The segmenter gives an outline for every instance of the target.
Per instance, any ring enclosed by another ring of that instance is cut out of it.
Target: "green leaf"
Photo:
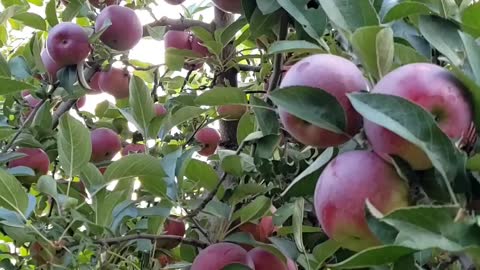
[[[77,75],[77,66],[73,65],[71,66],[67,66],[61,69],[57,72],[57,76],[59,81],[59,85],[65,89],[69,94],[73,94],[75,90],[75,86],[74,85],[77,81],[78,76]]]
[[[451,70],[455,75],[465,86],[472,98],[473,99],[472,104],[480,104],[480,81],[477,82],[475,79],[470,76],[470,74],[466,75],[463,71],[456,67],[452,67]],[[480,107],[478,106],[473,106],[475,118],[474,121],[477,128],[477,130],[480,126]]]
[[[143,80],[134,75],[130,81],[129,102],[131,108],[131,112],[135,121],[145,137],[148,136],[148,131],[149,125],[151,121],[155,116],[153,99],[151,97],[150,92]]]
[[[358,28],[366,26],[373,26],[379,24],[379,19],[374,8],[369,0],[359,0],[355,1],[349,0],[337,0],[333,1],[329,0],[319,0],[320,3],[323,9],[330,19],[332,23],[345,30],[353,32]]]
[[[229,104],[247,104],[246,96],[243,90],[239,88],[229,87],[216,87],[211,90],[206,91],[201,95],[195,99],[195,103],[199,105],[204,105],[213,106]]]
[[[215,170],[211,166],[204,162],[196,159],[193,159],[189,161],[185,171],[185,176],[190,180],[195,182],[199,187],[203,187],[209,191],[213,191],[220,179]],[[217,198],[222,198],[225,191],[222,185],[217,193]]]
[[[25,6],[13,5],[4,9],[0,14],[0,25],[1,25],[5,24],[8,20],[9,19],[18,14],[23,13],[27,10],[28,10],[28,6]]]
[[[280,8],[280,6],[277,1],[278,0],[256,0],[258,8],[264,15],[269,14],[274,12]]]
[[[183,107],[182,107],[176,111],[165,120],[166,121],[160,131],[160,135],[158,136],[162,137],[165,136],[170,129],[182,123],[197,117],[199,116],[207,110],[198,107],[190,106],[185,106]]]
[[[336,269],[356,269],[368,267],[379,266],[385,265],[393,262],[407,255],[414,253],[417,250],[406,247],[400,246],[390,245],[388,246],[382,246],[369,248],[364,250],[341,262],[336,264],[328,265],[329,268]]]
[[[251,105],[252,103],[254,113],[257,120],[257,126],[260,128],[262,135],[279,134],[280,127],[277,115],[273,109],[274,108],[269,106],[266,102],[259,98],[251,95],[250,100]],[[270,107],[272,109],[265,109]],[[246,140],[247,138],[243,139]]]
[[[351,38],[352,40],[352,46],[359,56],[369,72],[377,79],[381,78],[390,71],[392,65],[394,54],[394,47],[393,32],[391,28],[379,26],[371,26],[357,29],[353,34]]]
[[[273,54],[291,52],[299,52],[297,53],[306,52],[311,52],[313,53],[318,52],[316,53],[324,52],[324,50],[317,45],[303,40],[290,40],[286,41],[276,41],[269,46],[268,52],[269,54]]]
[[[6,60],[3,55],[4,54],[0,54],[0,77],[7,77],[7,78],[11,76],[11,74],[9,66]]]
[[[143,188],[157,196],[165,197],[167,187],[164,178],[167,176],[160,161],[152,156],[144,154],[131,154],[114,162],[108,166],[104,174],[105,179],[109,182],[116,180],[122,181],[125,180],[131,180],[136,177],[139,178]]]
[[[20,56],[16,56],[16,57],[11,58],[8,62],[9,67],[13,76],[17,79],[20,80],[24,80],[29,78],[32,76],[31,71],[24,57]]]
[[[46,6],[45,11],[46,15],[46,19],[50,26],[53,27],[59,23],[56,11],[56,0],[50,0]]]
[[[394,45],[395,51],[395,62],[399,65],[405,65],[407,64],[414,63],[429,62],[429,59],[422,55],[417,51],[411,47],[399,43],[395,43]]]
[[[44,175],[39,178],[37,185],[37,189],[38,191],[51,197],[58,201],[58,199],[57,182],[50,176],[48,175]]]
[[[323,90],[315,88],[300,86],[294,86],[275,90],[268,96],[277,106],[291,114],[312,124],[323,128],[333,132],[341,134],[345,130],[346,124],[345,114],[343,109],[334,96]]]
[[[303,229],[304,209],[304,204],[305,206],[304,198],[297,198],[295,201],[292,219],[292,223],[294,235],[294,239],[297,247],[300,252],[306,252],[305,247],[303,241],[303,232],[302,227]]]
[[[341,247],[338,243],[330,239],[316,246],[313,250],[312,254],[315,258],[319,266],[322,266],[326,260],[330,257],[335,254],[336,251]]]
[[[98,190],[99,188],[103,187],[106,183],[103,176],[99,170],[95,165],[91,163],[87,163],[81,170],[80,177],[81,181],[84,182],[87,189],[91,194]]]
[[[235,36],[248,22],[245,18],[241,17],[240,18],[222,30],[220,39],[221,43],[225,45],[232,41],[232,40]]]
[[[251,268],[242,264],[241,264],[233,263],[235,264],[230,264],[222,268],[222,270],[251,270]]]
[[[0,95],[6,95],[21,91],[27,89],[33,89],[36,87],[32,85],[21,81],[20,81],[5,77],[0,77],[0,86],[1,84],[0,91]]]
[[[389,10],[388,11],[383,18],[383,22],[386,23],[401,19],[405,17],[421,14],[431,14],[431,9],[425,4],[420,2],[412,1],[405,1],[400,3],[399,3]]]
[[[355,93],[348,96],[355,110],[361,114],[364,118],[389,130],[417,146],[424,151],[432,162],[433,166],[438,170],[446,181],[453,180],[457,172],[458,160],[458,155],[455,147],[448,137],[442,131],[437,125],[432,115],[417,105],[405,99],[395,96],[379,94],[373,94]],[[407,115],[403,112],[409,112]]]
[[[477,82],[480,82],[480,46],[472,36],[466,33],[460,32],[459,33],[459,34],[463,43],[465,50],[466,55],[471,68],[473,74]]]
[[[461,21],[462,19],[462,24],[464,28],[476,37],[480,37],[480,19],[478,15],[480,11],[480,2],[477,2],[470,5],[463,11]]]
[[[33,127],[36,127],[43,130],[49,130],[51,129],[53,120],[52,119],[52,115],[50,111],[51,109],[49,102],[44,102],[43,104],[38,110],[34,117],[32,124]]]
[[[27,194],[25,190],[17,179],[5,171],[4,169],[0,168],[0,207],[6,209],[11,210],[20,214],[25,214],[28,207],[28,198]]]
[[[147,26],[147,30],[149,34],[149,36],[153,38],[154,40],[161,41],[165,38],[164,37],[166,31],[166,27],[164,26],[160,26],[152,27],[148,25]]]
[[[82,8],[83,4],[79,1],[81,0],[69,0],[69,2],[64,11],[62,12],[61,17],[62,21],[65,22],[71,21],[74,17],[75,18]]]
[[[67,113],[60,118],[59,125],[59,131],[57,137],[57,142],[59,158],[59,164],[70,178],[80,173],[80,169],[86,165],[90,159],[92,151],[90,133],[88,129],[78,120],[74,118],[69,114]]]
[[[251,18],[250,25],[250,33],[252,38],[257,38],[263,35],[269,34],[274,26],[278,24],[279,13],[277,12],[266,15],[263,15],[261,11],[257,8],[254,12]]]
[[[278,3],[300,24],[308,35],[314,39],[318,39],[322,37],[325,31],[327,24],[327,16],[322,8],[307,8],[306,1],[286,0],[277,0]]]
[[[255,131],[255,116],[249,113],[245,113],[240,119],[237,128],[237,133],[236,137],[237,139],[237,143],[240,145],[243,140],[251,133]]]
[[[12,17],[12,19],[14,19],[23,23],[23,24],[32,28],[40,30],[45,31],[47,30],[45,20],[40,16],[38,14],[25,12],[27,13],[24,13],[18,14]]]
[[[232,217],[232,220],[240,219],[240,222],[243,224],[250,221],[258,219],[264,216],[270,210],[271,204],[271,200],[264,196],[258,196],[252,201],[234,213]]]

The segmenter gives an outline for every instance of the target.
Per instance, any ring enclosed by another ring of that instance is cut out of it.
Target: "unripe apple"
[[[357,251],[380,244],[378,240],[370,230],[367,224],[365,216],[366,199],[383,214],[387,214],[398,208],[408,206],[408,189],[406,183],[397,173],[395,168],[371,151],[352,151],[341,154],[329,163],[323,171],[317,183],[314,195],[315,212],[324,232],[331,238],[346,248]]]
[[[203,156],[209,156],[215,153],[216,150],[221,140],[221,138],[219,132],[212,128],[206,127],[201,129],[197,132],[195,136],[195,140],[201,144],[202,144],[202,148],[198,153]]]
[[[164,35],[164,45],[166,49],[169,48],[173,48],[183,50],[192,50],[191,42],[190,38],[191,38],[189,33],[184,31],[170,30]]]
[[[180,220],[181,219],[168,218],[165,223],[164,226],[164,234],[166,235],[183,237],[185,235],[186,229],[184,221]],[[167,239],[169,240],[157,240],[157,248],[170,249],[174,248],[180,244],[180,241],[171,239],[173,240]]]
[[[107,128],[97,128],[91,132],[92,151],[91,160],[93,162],[99,162],[107,160],[111,160],[115,155],[115,154],[119,152],[121,148],[121,141],[119,135],[112,130]]]
[[[130,154],[141,153],[145,153],[145,145],[137,144],[129,144],[123,148],[121,152],[122,157],[123,156],[126,156]]]
[[[118,51],[124,51],[132,49],[141,39],[143,35],[143,27],[134,10],[126,7],[116,5],[112,5],[103,9],[97,17],[95,25],[95,30],[96,32],[100,31],[107,20],[110,20],[111,24],[100,37],[101,41],[111,48]]]
[[[44,65],[46,70],[49,77],[50,82],[54,82],[57,81],[57,73],[63,66],[55,62],[49,55],[46,49],[41,52],[41,57],[43,65]]]
[[[242,13],[242,0],[212,0],[212,1],[216,7],[226,12],[235,13]]]
[[[157,117],[164,116],[167,114],[167,111],[164,105],[162,104],[157,103],[155,104],[154,105],[155,114]]]
[[[48,173],[50,162],[48,155],[42,149],[38,148],[20,148],[15,151],[27,155],[18,159],[13,160],[8,163],[8,167],[11,168],[21,166],[30,167],[36,174],[38,176],[44,175]]]
[[[258,247],[253,249],[248,252],[248,256],[251,258],[254,263],[255,267],[254,269],[257,270],[290,270],[286,262],[282,261],[282,259],[281,259],[272,253],[262,248]]]
[[[46,46],[47,51],[52,60],[59,64],[64,66],[71,65],[75,65],[85,60],[89,54],[91,49],[87,33],[85,32],[83,28],[76,24],[68,22],[63,22],[58,24],[51,29],[48,36]]]
[[[432,114],[435,118],[438,125],[445,134],[453,140],[458,140],[464,138],[468,132],[473,118],[472,114],[472,110],[467,98],[464,95],[465,87],[450,72],[443,68],[432,64],[422,63],[416,63],[403,66],[394,70],[381,79],[373,89],[372,93],[384,94],[398,96],[413,102]],[[408,162],[413,169],[418,170],[428,169],[432,167],[432,163],[425,153],[418,147],[390,131],[365,119],[364,121],[365,133],[373,148],[377,153],[387,160],[391,160],[390,155],[398,156]]]
[[[91,89],[92,90],[87,93],[90,94],[94,94],[92,95],[99,94],[102,92],[102,91],[100,87],[99,82],[100,76],[102,72],[100,70],[99,72],[95,72],[93,76],[90,78],[89,85]]]
[[[184,2],[186,1],[184,0],[165,0],[165,2],[171,5],[179,5],[183,3]]]
[[[217,107],[217,113],[222,119],[227,120],[238,120],[245,114],[247,110],[246,106],[240,105],[222,105]]]
[[[353,92],[367,89],[367,83],[363,76],[362,72],[357,68],[355,64],[344,58],[338,56],[326,54],[317,54],[305,58],[293,65],[286,73],[280,86],[282,88],[296,86],[304,86],[322,89],[335,97],[344,110],[346,117],[346,133],[352,136],[356,134],[361,129],[362,120],[360,116],[353,108],[348,99],[347,94]],[[290,135],[303,144],[323,148],[340,145],[348,141],[349,137],[343,134],[338,134],[327,130],[307,122],[285,111],[283,108],[279,107],[279,115],[284,127]]]
[[[97,8],[101,8],[106,6],[117,5],[119,1],[117,0],[89,0],[89,3],[93,6]]]
[[[129,87],[130,75],[128,71],[123,69],[115,68],[112,67],[110,70],[100,73],[99,78],[99,85],[101,90],[112,95],[113,96],[118,99],[123,99],[129,97]]]
[[[190,270],[221,270],[227,266],[235,263],[247,266],[254,270],[254,264],[252,260],[244,249],[237,245],[230,243],[222,242],[224,243],[219,243],[213,244],[202,250],[199,254],[194,260]]]

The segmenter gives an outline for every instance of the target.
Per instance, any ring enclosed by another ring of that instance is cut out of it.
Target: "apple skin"
[[[184,0],[165,0],[165,2],[171,5],[179,5],[183,3],[184,2],[186,1]]]
[[[193,52],[197,53],[203,57],[209,56],[210,54],[208,48],[203,45],[201,40],[194,36],[192,36],[191,41],[191,47]]]
[[[112,130],[107,128],[97,128],[91,132],[92,151],[91,160],[93,162],[99,162],[107,160],[111,160],[115,155],[115,154],[119,152],[121,148],[121,141],[119,135]]]
[[[165,116],[168,112],[163,104],[156,103],[155,105],[154,103],[154,107],[155,115],[158,117]]]
[[[78,99],[76,104],[78,109],[82,108],[86,103],[86,98],[87,97],[83,96]]]
[[[298,268],[296,264],[292,259],[288,258],[287,259],[287,270],[298,270]]]
[[[48,156],[43,149],[37,148],[19,148],[15,152],[26,154],[26,156],[18,159],[13,160],[8,163],[8,167],[11,168],[15,167],[22,166],[28,167],[35,171],[36,175],[39,176],[47,174],[50,166],[50,161]]]
[[[275,255],[268,251],[259,247],[253,249],[248,252],[248,256],[251,258],[254,263],[255,267],[254,269],[257,270],[269,270],[273,269],[278,270],[290,270],[285,262],[284,262],[279,258]]]
[[[123,156],[126,156],[130,154],[141,153],[145,153],[145,145],[137,144],[129,144],[123,148],[121,152],[122,157]]]
[[[126,7],[116,5],[112,5],[103,9],[97,17],[95,25],[95,31],[97,32],[101,30],[106,20],[110,20],[112,24],[108,28],[100,37],[100,40],[105,44],[111,48],[118,51],[126,51],[131,49],[136,46],[143,36],[143,27],[139,19],[134,10]]]
[[[30,94],[27,95],[22,98],[27,102],[27,103],[29,107],[33,109],[34,108],[39,104],[40,104],[41,100],[37,98],[36,98]]]
[[[68,22],[62,22],[53,27],[49,32],[46,44],[47,51],[52,60],[63,66],[71,65],[75,65],[85,60],[88,56],[91,50],[91,47],[89,42],[87,33],[83,29],[83,28],[76,24]]]
[[[212,0],[215,6],[225,12],[236,13],[242,13],[243,9],[242,8],[242,0]]]
[[[94,95],[96,94],[100,94],[102,91],[99,84],[100,77],[102,72],[101,71],[99,72],[95,72],[93,76],[91,78],[89,82],[89,85],[91,89],[92,90],[87,93],[90,94]]]
[[[97,8],[101,8],[106,6],[117,5],[118,5],[119,0],[103,0],[105,1],[97,0],[89,0],[89,3],[93,6]]]
[[[50,82],[54,82],[57,81],[57,73],[63,66],[55,62],[50,56],[47,51],[48,50],[43,50],[41,53],[41,58],[42,62],[46,69],[49,77]]]
[[[221,270],[228,265],[236,263],[244,265],[249,267],[255,270],[253,262],[244,249],[237,245],[230,243],[223,242],[219,243],[213,244],[202,250],[194,260],[190,270]]]
[[[173,30],[169,30],[164,36],[164,43],[165,48],[173,48],[183,50],[192,50],[191,39],[189,32]]]
[[[271,237],[276,230],[277,228],[274,226],[273,221],[273,217],[271,216],[265,216],[267,217],[263,217],[260,221],[259,224],[250,223],[246,223],[239,227],[239,230],[245,232],[250,233],[256,241],[267,243],[269,242],[268,238]]]
[[[392,95],[402,97],[416,104],[437,117],[437,124],[446,135],[454,140],[458,140],[468,133],[473,118],[472,110],[467,98],[464,95],[465,87],[448,71],[436,65],[423,63],[404,65],[391,72],[381,79],[373,89],[372,93]],[[387,160],[391,160],[390,155],[396,155],[407,161],[412,168],[416,170],[422,170],[431,168],[432,164],[426,154],[418,147],[390,131],[365,119],[364,121],[365,133],[371,144],[374,151]]]
[[[179,219],[172,218],[168,218],[165,223],[164,226],[164,234],[166,235],[183,237],[185,235],[186,229],[184,221],[183,221]],[[169,249],[173,249],[174,248],[180,244],[180,241],[174,240],[157,240],[157,248]]]
[[[209,156],[215,153],[216,150],[221,140],[221,137],[218,131],[212,128],[206,127],[201,129],[196,133],[194,137],[196,141],[202,144],[202,149],[197,153],[203,156]]]
[[[101,90],[112,95],[117,99],[123,99],[129,97],[129,87],[130,75],[128,71],[121,69],[112,67],[110,70],[103,72],[99,75],[99,85]]]
[[[217,107],[217,114],[224,120],[238,120],[245,114],[247,110],[246,106],[240,105],[222,105]]]
[[[346,133],[352,136],[359,132],[362,122],[361,116],[354,110],[346,94],[367,89],[367,82],[364,78],[362,73],[353,63],[346,59],[338,56],[326,54],[317,54],[305,58],[293,65],[286,73],[279,88],[295,86],[304,86],[322,89],[335,97],[346,113],[347,123]],[[287,112],[279,107],[279,111],[280,119],[288,133],[298,141],[303,144],[323,148],[340,145],[348,141],[349,137],[343,134],[337,134],[309,123]]]
[[[339,155],[326,166],[317,183],[314,195],[314,203],[316,215],[325,233],[344,247],[354,251],[359,251],[381,243],[369,229],[365,217],[366,199],[382,213],[387,214],[398,208],[408,206],[408,188],[405,182],[397,173],[393,167],[372,151],[351,151]]]

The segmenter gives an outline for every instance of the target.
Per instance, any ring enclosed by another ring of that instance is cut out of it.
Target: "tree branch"
[[[215,31],[214,30],[214,26],[215,25],[196,20],[192,20],[183,18],[179,19],[173,19],[166,17],[162,17],[162,18],[152,23],[148,24],[143,27],[143,36],[149,36],[149,33],[148,28],[150,27],[165,26],[169,26],[169,29],[182,31],[190,28],[198,26],[198,27],[202,27],[211,32]]]
[[[238,67],[240,71],[247,71],[256,72],[260,72],[261,68],[260,66],[252,66],[250,65],[238,64]]]
[[[134,240],[144,239],[153,241],[160,240],[175,240],[185,244],[201,248],[205,248],[209,244],[199,240],[185,238],[181,236],[169,235],[165,235],[143,234],[135,234],[133,235],[128,235],[120,237],[108,238],[96,240],[95,243],[100,244],[106,246],[111,245],[118,244],[129,241]]]
[[[283,59],[283,55],[282,53],[278,53],[274,55],[273,66],[274,64],[272,79],[269,86],[268,92],[270,92],[276,89],[280,81],[282,72]],[[286,39],[288,32],[288,17],[286,14],[282,14],[280,20],[280,29],[279,33],[278,38],[279,41],[284,40]]]

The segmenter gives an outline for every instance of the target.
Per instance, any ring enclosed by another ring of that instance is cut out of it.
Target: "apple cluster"
[[[415,170],[423,170],[431,168],[432,164],[427,156],[420,148],[389,130],[360,116],[354,109],[347,96],[348,93],[369,90],[368,84],[355,64],[342,57],[324,54],[318,54],[307,57],[293,65],[286,73],[281,83],[281,88],[292,86],[305,86],[323,90],[335,97],[345,112],[347,125],[344,134],[335,133],[305,121],[279,107],[280,119],[286,131],[295,139],[302,144],[323,148],[344,144],[359,132],[362,127],[373,151],[351,151],[339,155],[325,167],[317,183],[314,196],[314,201],[317,218],[326,234],[347,248],[356,251],[380,244],[378,240],[369,229],[365,217],[365,206],[367,200],[384,215],[398,208],[408,206],[409,202],[408,188],[405,182],[399,175],[392,164],[392,156],[400,157]],[[441,67],[427,63],[415,63],[402,66],[385,75],[372,89],[371,93],[391,95],[403,98],[430,112],[443,132],[454,141],[461,141],[470,128],[472,121],[472,110],[465,95],[465,88],[453,74]]]

